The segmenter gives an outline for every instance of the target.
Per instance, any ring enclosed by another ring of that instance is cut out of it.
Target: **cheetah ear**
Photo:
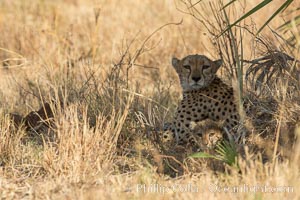
[[[180,60],[175,57],[173,57],[172,60],[172,64],[175,69],[177,69],[178,65],[180,61]]]
[[[221,59],[214,61],[215,65],[219,68],[223,63],[223,60]]]
[[[213,71],[217,72],[217,71],[221,66],[223,64],[223,60],[222,59],[218,59],[220,60],[213,61],[215,65],[215,70]]]

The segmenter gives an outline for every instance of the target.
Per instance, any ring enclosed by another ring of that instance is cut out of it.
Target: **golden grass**
[[[210,40],[210,35],[202,25],[192,17],[176,10],[184,7],[181,1],[168,0],[162,1],[137,1],[133,0],[121,1],[112,0],[88,1],[81,0],[49,1],[36,0],[28,1],[18,1],[2,0],[0,4],[0,61],[2,62],[0,72],[0,197],[4,199],[165,199],[173,198],[180,199],[299,199],[300,172],[300,142],[292,142],[290,146],[279,148],[284,158],[273,157],[274,160],[263,164],[259,155],[247,154],[239,160],[240,172],[225,165],[225,171],[214,171],[196,159],[185,159],[177,173],[157,173],[158,168],[166,164],[150,137],[154,130],[171,119],[180,95],[179,83],[170,63],[172,56],[182,57],[188,54],[204,54],[217,59],[218,53]],[[56,139],[51,142],[39,135],[32,136],[23,129],[15,129],[7,114],[17,112],[23,115],[39,108],[42,101],[53,102],[55,125],[55,130],[48,129],[49,134],[55,134]],[[275,115],[272,135],[294,133],[299,137],[299,99],[289,97],[294,94],[288,94],[279,103],[280,108]],[[252,59],[259,54],[250,35],[244,34],[244,54],[246,59]],[[277,0],[269,7],[253,17],[255,23],[259,28],[271,12],[280,5],[281,1]],[[256,0],[243,5],[237,4],[230,17],[234,20],[243,13],[241,5],[247,10],[260,1]],[[267,28],[263,34],[271,39],[274,46],[280,48],[282,44]],[[275,87],[274,98],[279,101],[282,93],[286,88],[282,84]],[[285,21],[280,16],[272,22],[271,27],[277,27]],[[299,60],[299,44],[291,52]],[[169,23],[174,23],[160,29],[147,41],[148,36],[160,27]],[[292,13],[283,18],[289,19],[296,15]],[[170,164],[177,163],[169,157]],[[257,110],[266,109],[261,105]],[[37,136],[43,145],[37,142]],[[295,7],[300,5],[295,1]],[[182,21],[181,25],[174,25]]]

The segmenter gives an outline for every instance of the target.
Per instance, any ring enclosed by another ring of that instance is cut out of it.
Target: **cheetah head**
[[[200,137],[200,146],[204,147],[204,149],[206,148],[210,148],[214,147],[217,143],[219,141],[223,138],[222,129],[224,122],[225,121],[213,121],[209,119],[206,119],[206,120],[198,122],[193,122],[193,120],[190,124],[190,128],[193,134],[196,138]]]
[[[172,58],[172,64],[176,71],[179,77],[180,81],[183,91],[188,91],[201,89],[207,87],[214,79],[216,75],[217,70],[218,70],[222,63],[222,60],[219,60],[213,61],[203,55],[189,55],[180,60],[176,58]]]

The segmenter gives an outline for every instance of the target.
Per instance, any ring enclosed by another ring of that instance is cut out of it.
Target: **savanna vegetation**
[[[300,128],[300,68],[299,1],[264,1],[268,5],[257,7],[257,11],[247,17],[246,13],[263,1],[258,0],[248,1],[201,1],[183,0],[145,1],[129,0],[124,1],[110,0],[51,0],[0,0],[0,195],[1,199],[167,199],[300,199],[300,144],[299,140]],[[243,121],[247,126],[251,136],[245,145],[226,143],[219,145],[218,151],[208,154],[201,153],[197,155],[188,148],[177,146],[166,148],[161,142],[159,137],[164,125],[172,120],[181,92],[177,75],[171,65],[172,55],[181,58],[190,54],[203,54],[213,59],[223,58],[224,63],[218,75],[227,83],[235,88],[237,104],[246,106],[241,111]],[[278,15],[268,21],[273,14]]]

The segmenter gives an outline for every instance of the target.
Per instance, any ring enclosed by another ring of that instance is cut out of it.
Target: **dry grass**
[[[250,85],[245,88],[245,95],[250,101],[253,108],[248,118],[256,129],[252,131],[257,148],[253,153],[251,145],[239,159],[239,169],[205,160],[186,158],[189,152],[176,146],[178,152],[168,152],[155,137],[155,131],[163,126],[164,122],[170,121],[180,96],[180,86],[175,73],[170,64],[171,56],[183,57],[188,54],[204,54],[215,59],[222,52],[226,63],[221,75],[226,81],[231,80],[230,73],[231,56],[226,57],[224,53],[227,47],[218,45],[226,43],[226,38],[215,40],[212,35],[217,32],[219,28],[209,4],[202,4],[203,15],[191,16],[180,11],[186,9],[184,1],[155,1],[115,0],[85,1],[81,0],[49,1],[36,0],[28,1],[18,1],[2,0],[0,4],[0,67],[0,199],[151,199],[155,198],[164,199],[172,198],[183,199],[201,198],[214,199],[300,199],[300,170],[300,144],[296,140],[300,133],[299,104],[299,64],[289,63],[294,68],[287,72],[281,80],[273,81],[265,95],[258,96]],[[288,33],[264,31],[263,39],[257,40],[251,33],[265,21],[265,9],[244,25],[250,32],[243,28],[242,37],[236,32],[237,41],[243,41],[243,60],[253,60],[276,50],[284,51],[299,60],[299,41],[291,47],[279,37],[288,38]],[[23,116],[34,110],[38,110],[44,102],[49,102],[53,112],[54,124],[35,131],[26,131],[25,127],[15,128],[8,113],[18,113]],[[229,12],[231,21],[259,2],[258,0],[239,4]],[[271,27],[277,27],[298,13],[294,12],[278,18],[272,22]],[[273,10],[281,4],[279,0],[273,3],[268,9]],[[293,31],[299,40],[299,27],[293,27]],[[265,153],[269,159],[263,162],[261,157]],[[209,28],[217,28],[208,30],[202,25],[206,23]],[[294,2],[295,7],[299,7],[300,3]],[[209,20],[202,22],[195,18]],[[271,191],[280,188],[285,191]],[[214,164],[222,167],[213,168]]]

